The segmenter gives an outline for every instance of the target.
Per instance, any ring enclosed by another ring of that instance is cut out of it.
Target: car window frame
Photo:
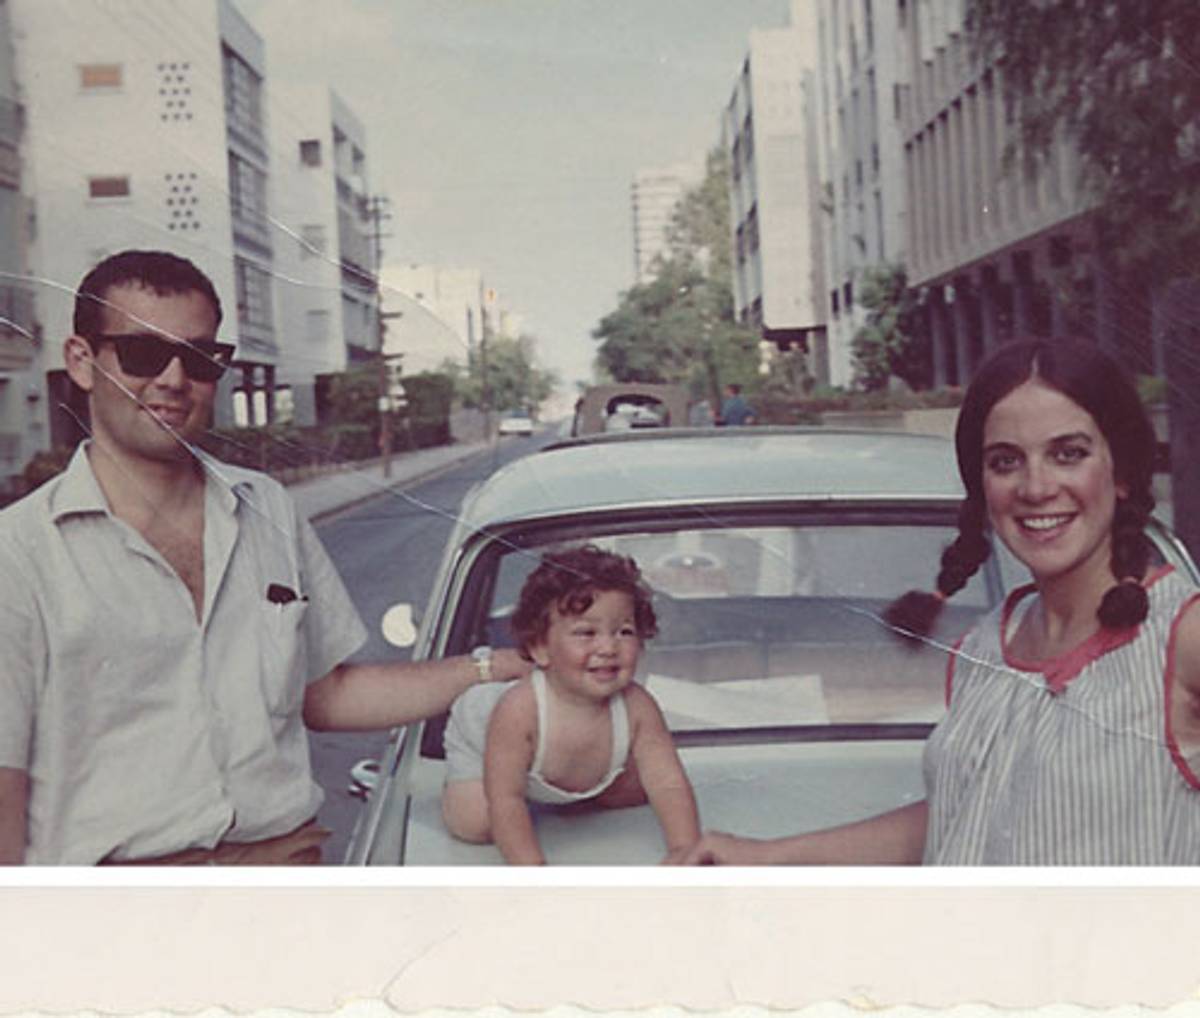
[[[720,501],[700,504],[640,506],[523,520],[488,526],[459,536],[447,581],[425,620],[438,631],[429,633],[428,653],[438,657],[464,653],[487,638],[492,595],[498,575],[498,561],[505,555],[553,544],[587,540],[601,528],[606,536],[654,531],[668,533],[681,529],[682,524],[737,528],[783,526],[847,526],[862,525],[955,527],[960,500],[940,497],[904,498],[807,499],[783,503],[775,501]],[[672,734],[680,746],[738,741],[764,741],[835,741],[836,735],[826,739],[822,733],[839,731],[846,740],[885,738],[924,738],[933,727],[932,723],[793,725],[717,731],[676,730]],[[441,743],[447,716],[446,712],[423,721],[420,736],[421,756],[436,759],[442,756]],[[1000,571],[993,557],[984,569],[983,580],[989,604],[997,604],[1004,592]],[[880,525],[880,511],[892,518]],[[451,619],[444,617],[457,604]]]

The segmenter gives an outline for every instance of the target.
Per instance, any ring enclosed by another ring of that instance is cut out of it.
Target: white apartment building
[[[866,319],[858,297],[863,270],[886,263],[903,263],[905,254],[906,194],[901,113],[907,48],[900,32],[897,0],[795,0],[815,7],[819,49],[819,110],[822,141],[822,211],[824,254],[826,264],[829,382],[846,387],[853,379],[852,341]]]
[[[275,77],[269,89],[273,146],[273,214],[278,228],[275,235],[276,294],[281,335],[287,336],[286,354],[279,363],[277,380],[290,401],[295,422],[308,425],[318,421],[318,377],[345,370],[348,361],[373,358],[380,344],[376,306],[375,247],[372,198],[368,194],[365,129],[357,116],[337,94],[321,83],[284,83]]]
[[[631,188],[631,205],[633,236],[634,276],[637,284],[649,283],[655,276],[655,260],[668,254],[667,230],[676,205],[688,189],[699,183],[702,173],[696,166],[687,164],[674,165],[637,170]]]
[[[41,339],[34,331],[32,293],[26,281],[26,242],[29,208],[22,192],[21,153],[21,123],[23,118],[16,78],[8,5],[0,1],[0,495],[17,492],[13,485],[27,461],[39,449],[38,432],[44,419],[38,405],[44,401],[44,392],[35,370],[37,342]]]
[[[483,337],[486,289],[479,269],[446,267],[430,264],[412,263],[385,266],[380,273],[384,312],[388,317],[385,338],[385,353],[400,356],[402,373],[411,374],[437,370],[446,360],[466,365],[469,353]]]
[[[735,307],[740,320],[759,328],[764,339],[784,348],[796,342],[815,354],[822,375],[828,362],[822,229],[819,209],[820,161],[817,107],[814,97],[817,61],[817,42],[810,3],[795,3],[790,27],[751,31],[747,55],[722,118],[723,141],[730,153]]]
[[[910,84],[903,106],[903,133],[909,208],[906,249],[910,284],[920,290],[925,321],[933,343],[935,382],[963,384],[988,351],[1009,336],[1058,335],[1076,329],[1060,296],[1064,284],[1090,296],[1093,317],[1085,326],[1105,346],[1145,342],[1150,329],[1122,328],[1121,322],[1140,302],[1121,298],[1094,239],[1086,202],[1077,185],[1077,158],[1070,145],[1060,141],[1041,170],[1028,173],[1020,156],[1006,168],[1003,151],[1020,127],[1006,108],[999,68],[972,61],[963,31],[964,0],[895,0],[899,26],[907,50]],[[1147,349],[1137,355],[1143,364],[1152,355]]]
[[[222,337],[237,343],[235,366],[222,381],[217,400],[217,424],[268,421],[280,348],[272,284],[274,240],[268,206],[269,145],[263,96],[265,43],[229,0],[9,0],[18,74],[26,115],[25,153],[28,192],[32,197],[30,267],[37,280],[37,317],[45,341],[39,348],[38,368],[48,394],[39,404],[38,444],[69,444],[80,434],[75,415],[85,420],[87,410],[62,371],[61,340],[71,331],[72,291],[84,274],[102,257],[124,248],[165,248],[191,259],[212,278],[223,303]]]

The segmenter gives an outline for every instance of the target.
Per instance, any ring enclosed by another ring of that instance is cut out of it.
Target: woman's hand
[[[757,839],[734,836],[723,832],[704,832],[696,843],[682,852],[679,858],[671,859],[677,853],[670,853],[664,862],[672,861],[684,865],[764,865],[772,862],[769,851],[771,843]]]

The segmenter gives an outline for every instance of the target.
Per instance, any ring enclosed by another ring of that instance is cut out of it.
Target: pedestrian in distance
[[[194,444],[209,425],[218,380],[229,366],[234,347],[216,339],[223,312],[212,282],[191,263],[167,252],[130,250],[101,261],[82,281],[75,297],[73,333],[64,344],[65,370],[87,396],[91,430],[64,472],[0,514],[0,859],[6,863],[316,863],[328,833],[314,820],[323,796],[311,773],[306,730],[381,730],[440,712],[477,681],[526,675],[529,666],[513,651],[419,663],[346,664],[367,634],[347,592],[313,530],[278,483],[262,474],[221,463],[199,452]]]
[[[925,744],[926,799],[857,823],[770,841],[707,833],[687,856],[699,863],[1192,864],[1200,859],[1200,591],[1168,566],[1157,565],[1144,528],[1154,504],[1151,487],[1155,435],[1133,385],[1117,364],[1090,341],[1017,341],[1002,347],[982,366],[965,395],[955,432],[958,463],[965,490],[956,540],[944,551],[934,593],[909,592],[891,607],[888,620],[912,641],[928,635],[944,602],[964,586],[991,553],[990,531],[1026,566],[1034,582],[1015,590],[964,637],[951,658],[947,678],[947,713]]]
[[[740,426],[753,425],[756,421],[756,416],[751,406],[741,394],[741,386],[735,383],[730,383],[726,388],[726,397],[721,404],[720,423],[726,426]]]
[[[511,623],[519,647],[538,666],[531,676],[500,686],[467,690],[453,705],[445,736],[447,779],[443,792],[443,816],[450,833],[465,841],[496,844],[509,864],[545,863],[527,801],[563,806],[586,803],[613,808],[649,802],[657,814],[666,844],[665,862],[676,862],[700,835],[694,794],[657,703],[634,679],[643,642],[654,635],[658,627],[648,591],[633,559],[587,545],[546,555],[524,583]]]

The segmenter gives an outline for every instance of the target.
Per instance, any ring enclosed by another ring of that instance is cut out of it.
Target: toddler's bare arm
[[[652,697],[639,686],[631,686],[626,693],[631,725],[631,753],[637,766],[644,789],[662,828],[667,848],[666,861],[675,861],[696,842],[700,834],[698,811],[692,786],[685,772],[660,709]]]
[[[484,762],[484,788],[488,803],[492,838],[509,864],[539,865],[545,863],[525,797],[526,778],[532,763],[536,730],[536,712],[532,689],[522,684],[505,694],[494,711],[488,725]]]

